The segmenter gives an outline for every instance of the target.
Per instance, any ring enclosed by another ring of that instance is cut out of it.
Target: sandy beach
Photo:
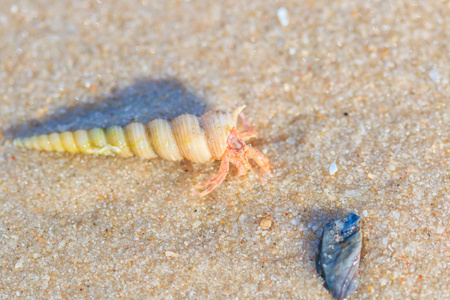
[[[450,299],[450,96],[450,7],[447,1],[203,1],[87,1],[1,0],[0,13],[0,299],[332,299],[315,268],[314,260],[324,225],[354,212],[363,218],[363,241],[358,288],[350,299]],[[265,177],[255,163],[247,176],[239,177],[234,166],[223,183],[211,194],[201,199],[192,193],[192,186],[214,176],[221,162],[202,164],[184,160],[180,162],[37,151],[15,148],[12,138],[149,121],[157,118],[172,119],[184,113],[200,115],[210,110],[230,111],[245,103],[245,114],[259,134],[248,143],[271,159],[272,173]]]

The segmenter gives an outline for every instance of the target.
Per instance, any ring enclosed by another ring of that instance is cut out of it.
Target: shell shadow
[[[74,131],[80,129],[86,130],[96,127],[103,128],[114,125],[123,126],[134,121],[145,123],[157,118],[170,119],[185,113],[200,115],[207,111],[204,100],[187,90],[185,86],[177,79],[154,80],[149,78],[137,79],[133,84],[127,87],[114,90],[106,95],[94,98],[85,103],[70,107],[59,109],[44,117],[32,120],[22,124],[14,125],[5,132],[6,137],[24,137],[53,132]]]

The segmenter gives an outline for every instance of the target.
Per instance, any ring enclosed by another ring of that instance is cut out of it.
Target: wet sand
[[[314,258],[323,226],[354,211],[364,219],[360,283],[352,299],[442,299],[450,297],[449,182],[450,133],[449,80],[450,7],[443,1],[414,2],[406,1],[285,1],[281,2],[245,1],[57,1],[5,0],[0,3],[0,284],[0,298],[55,298],[274,299],[331,299],[315,269]],[[66,130],[87,129],[95,126],[124,125],[135,120],[145,122],[160,117],[170,119],[182,113],[200,114],[211,109],[229,110],[246,103],[246,115],[260,133],[250,144],[270,158],[274,173],[263,182],[257,166],[248,176],[237,177],[234,167],[222,185],[207,197],[199,198],[191,193],[192,186],[215,175],[220,163],[197,164],[186,161],[176,162],[40,152],[13,148],[11,138]],[[330,176],[330,167],[334,162],[338,170]]]

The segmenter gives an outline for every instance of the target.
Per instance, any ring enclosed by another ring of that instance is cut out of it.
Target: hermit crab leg
[[[238,177],[241,176],[245,175],[250,167],[250,166],[247,161],[240,161],[239,159],[235,159],[231,158],[230,161],[231,163],[235,165],[238,170],[238,174],[237,175]]]
[[[210,187],[200,193],[194,190],[193,192],[198,196],[203,197],[210,193],[211,192],[218,186],[222,183],[226,176],[229,170],[229,161],[227,155],[224,155],[221,162],[220,168],[218,174],[214,177],[202,183],[195,185],[195,189],[197,189],[210,185]]]
[[[247,158],[249,159],[253,159],[265,173],[269,173],[271,169],[270,166],[270,162],[268,158],[263,154],[257,150],[249,146],[247,146],[246,153]]]

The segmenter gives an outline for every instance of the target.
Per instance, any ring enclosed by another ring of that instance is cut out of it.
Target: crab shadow
[[[176,79],[155,80],[147,78],[137,80],[128,87],[116,89],[106,95],[92,98],[85,103],[58,109],[41,118],[28,121],[22,124],[14,125],[4,133],[8,137],[23,137],[53,132],[74,131],[80,129],[87,130],[96,127],[103,128],[114,125],[123,126],[132,122],[140,122],[145,123],[158,118],[169,120],[186,113],[200,115],[206,111],[205,101],[187,90],[183,84]]]

